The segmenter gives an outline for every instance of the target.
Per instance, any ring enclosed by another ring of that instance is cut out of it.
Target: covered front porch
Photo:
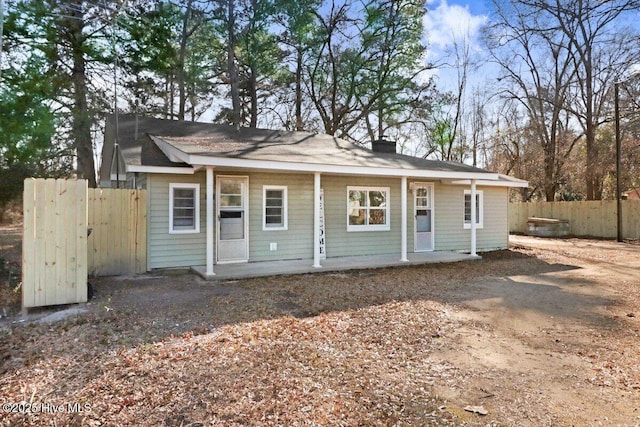
[[[313,267],[313,260],[306,259],[302,260],[272,261],[246,263],[220,264],[216,265],[216,275],[207,275],[206,266],[196,266],[191,269],[205,279],[212,281],[221,281],[278,275],[287,275],[313,273],[321,273],[350,270],[427,264],[432,263],[450,263],[464,261],[480,260],[481,256],[455,252],[443,251],[435,252],[413,253],[407,254],[408,261],[402,261],[397,254],[366,256],[340,257],[322,260],[322,268]]]

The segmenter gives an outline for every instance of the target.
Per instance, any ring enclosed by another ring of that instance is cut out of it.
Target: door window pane
[[[418,210],[416,213],[416,232],[431,232],[431,210]]]
[[[244,239],[244,220],[242,211],[220,211],[220,240],[229,240]]]
[[[240,208],[243,206],[242,187],[242,182],[234,180],[226,179],[220,179],[220,207],[233,207]]]
[[[242,182],[234,180],[226,179],[221,179],[220,186],[220,190],[221,194],[233,194],[240,195],[242,192]]]
[[[220,197],[220,203],[221,207],[242,207],[242,196],[240,195],[229,195],[221,194]]]

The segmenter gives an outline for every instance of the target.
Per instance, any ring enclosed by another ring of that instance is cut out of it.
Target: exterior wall
[[[335,257],[400,253],[401,238],[400,234],[401,224],[401,180],[396,178],[337,176],[321,176],[321,186],[324,191],[326,245],[327,257]],[[390,231],[357,231],[347,232],[347,186],[389,187],[391,200],[390,225]]]
[[[335,176],[322,175],[321,186],[324,192],[326,251],[328,257],[392,254],[401,254],[401,182],[400,178]],[[313,174],[242,173],[217,171],[215,175],[234,175],[249,176],[249,262],[313,258]],[[137,181],[138,185],[145,185],[148,191],[148,269],[206,265],[206,174],[201,172],[194,175],[153,174]],[[434,186],[434,250],[468,251],[470,247],[470,230],[463,227],[464,195],[465,186],[444,185],[436,182]],[[347,231],[347,186],[389,187],[391,200],[390,219],[390,231]],[[484,205],[483,229],[477,229],[477,251],[483,251],[508,247],[508,189],[496,187],[477,187],[483,191]],[[200,232],[195,234],[169,234],[169,183],[200,183]],[[263,185],[287,185],[288,201],[288,230],[263,230]],[[408,190],[407,199],[407,252],[414,252],[414,195]],[[270,251],[270,243],[277,243],[277,251]],[[411,183],[429,181],[408,179],[408,188]]]
[[[435,250],[450,250],[455,251],[470,250],[471,229],[464,229],[463,223],[464,217],[464,190],[470,188],[465,186],[456,186],[435,184]],[[498,187],[480,187],[476,189],[483,191],[483,229],[477,229],[477,251],[483,251],[508,248],[508,188]]]
[[[305,174],[250,173],[249,178],[249,261],[265,261],[299,259],[311,259],[313,255],[313,175]],[[288,200],[288,230],[263,230],[263,185],[270,185],[287,186]],[[270,251],[270,243],[277,243],[277,251]]]
[[[187,267],[206,264],[206,175],[203,171],[192,175],[162,174],[149,175],[146,181],[148,201],[148,228],[147,265],[149,269],[180,267]],[[200,183],[200,232],[192,234],[169,234],[169,183]]]

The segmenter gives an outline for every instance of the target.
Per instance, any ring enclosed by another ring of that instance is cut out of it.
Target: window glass
[[[287,227],[286,220],[286,187],[279,187],[277,188],[265,186],[264,189],[264,229],[283,229]]]
[[[364,209],[350,209],[349,220],[349,225],[363,225],[365,224],[365,220],[366,210]]]
[[[231,194],[240,195],[242,192],[242,182],[235,180],[226,179],[222,178],[220,184],[220,190],[221,194]]]
[[[198,196],[199,186],[196,184],[170,184],[170,207],[171,211],[170,224],[170,232],[199,232],[198,215]]]
[[[469,190],[465,190],[464,199],[464,228],[470,228],[471,220],[471,195]],[[483,224],[483,191],[476,191],[476,223],[477,227],[482,228]]]
[[[237,180],[226,179],[222,178],[220,182],[220,207],[235,207],[240,208],[243,206],[242,187],[243,184]]]
[[[242,196],[240,195],[230,195],[222,194],[221,192],[220,199],[220,203],[221,207],[242,207]]]
[[[369,225],[382,225],[386,223],[386,211],[381,209],[371,209],[370,211],[369,218],[369,222],[368,220]]]
[[[389,188],[348,187],[347,225],[348,231],[371,230],[389,230],[388,207]]]
[[[469,194],[465,194],[465,222],[470,222],[471,220],[471,195]],[[480,195],[476,193],[476,223],[480,223]]]
[[[376,207],[385,206],[386,204],[386,193],[379,191],[370,191],[369,193],[368,191],[369,199],[369,206]]]

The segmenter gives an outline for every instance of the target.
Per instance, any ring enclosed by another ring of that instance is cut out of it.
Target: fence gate
[[[88,270],[89,274],[98,276],[143,273],[147,271],[146,260],[146,234],[147,229],[146,198],[146,190],[106,189],[88,189],[88,226],[91,230],[88,240]]]
[[[87,302],[87,194],[88,186],[86,180],[42,179],[26,179],[24,189],[23,262],[22,275],[22,284],[23,308],[63,304]]]

